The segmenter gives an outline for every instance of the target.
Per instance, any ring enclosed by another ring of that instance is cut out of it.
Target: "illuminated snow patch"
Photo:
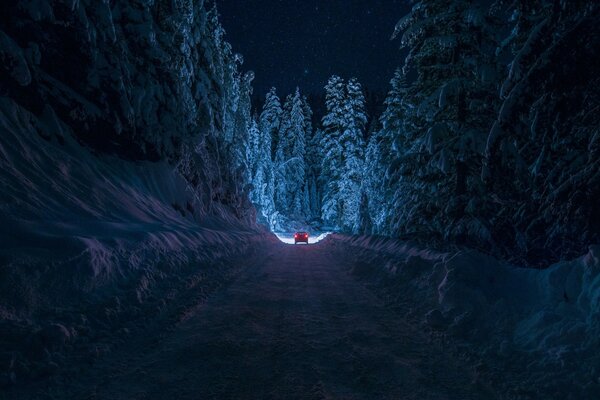
[[[275,234],[281,242],[294,245],[295,244],[294,240],[293,233],[275,233]],[[325,232],[317,236],[313,236],[309,234],[309,244],[314,244],[319,242],[328,236],[331,232]]]

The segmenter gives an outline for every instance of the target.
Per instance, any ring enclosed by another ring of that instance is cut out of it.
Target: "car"
[[[308,244],[309,242],[309,234],[306,232],[296,232],[294,235],[294,242],[295,244],[300,243],[304,243]]]

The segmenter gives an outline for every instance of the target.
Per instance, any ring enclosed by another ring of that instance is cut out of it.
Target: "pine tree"
[[[292,103],[290,115],[289,128],[287,132],[290,149],[290,158],[286,161],[287,181],[287,189],[290,202],[290,210],[292,215],[298,218],[302,218],[307,210],[303,209],[304,197],[303,191],[305,186],[306,178],[306,166],[305,162],[306,148],[306,121],[304,113],[305,104],[298,88],[297,87],[295,94],[292,99]]]
[[[313,136],[313,123],[312,125],[313,112],[306,96],[302,96],[302,109],[304,118],[304,122],[303,126],[305,134],[307,141]]]
[[[358,228],[361,187],[363,179],[364,157],[364,132],[367,119],[365,108],[365,100],[360,83],[354,78],[347,83],[346,90],[346,96],[344,100],[345,118],[343,122],[343,130],[339,140],[342,150],[342,171],[338,185],[340,192],[340,197],[342,228],[347,231],[355,232]]]
[[[412,105],[405,99],[408,89],[405,73],[402,68],[398,68],[390,82],[391,88],[384,103],[385,109],[380,118],[381,128],[369,143],[367,159],[370,164],[369,170],[374,169],[379,173],[370,173],[368,185],[372,188],[369,192],[374,219],[375,226],[378,232],[383,233],[398,232],[400,224],[409,213],[410,208],[414,206],[416,199],[411,200],[414,176],[420,168],[424,168],[424,164],[419,162],[412,151],[418,148],[414,145],[418,140]]]
[[[488,135],[482,176],[490,193],[494,212],[489,217],[497,243],[513,257],[517,254],[520,261],[542,263],[576,255],[585,250],[587,244],[600,241],[600,213],[595,205],[600,195],[597,172],[600,168],[598,141],[598,121],[596,109],[600,103],[597,89],[600,85],[597,69],[599,57],[597,44],[590,46],[590,38],[598,36],[598,20],[600,5],[597,1],[557,2],[546,0],[536,0],[528,2],[507,2],[503,11],[513,26],[499,49],[501,57],[509,60],[508,73],[501,85],[500,94],[501,106]]]
[[[248,145],[246,151],[246,156],[250,169],[250,177],[253,188],[250,194],[250,200],[256,205],[260,205],[262,197],[262,193],[265,175],[262,167],[263,167],[260,150],[262,135],[259,129],[258,124],[255,118],[252,118],[248,132],[248,138],[249,136]]]
[[[320,187],[319,179],[321,175],[321,167],[323,158],[322,143],[323,133],[321,129],[315,129],[308,142],[307,158],[308,170],[308,174],[307,178],[309,185],[309,208],[311,212],[310,214],[312,218],[321,217],[321,197],[322,191]]]
[[[260,116],[260,130],[262,132],[270,137],[270,146],[271,158],[274,160],[277,143],[278,132],[281,124],[282,112],[281,103],[275,88],[271,88],[266,97],[262,112]]]
[[[364,132],[367,119],[365,108],[365,101],[361,86],[356,79],[351,79],[346,85],[340,77],[332,76],[326,87],[326,101],[327,113],[323,119],[323,133],[322,140],[323,157],[321,178],[324,188],[322,210],[322,218],[327,223],[349,232],[357,231],[359,223],[359,212],[361,187],[363,178],[364,158]]]
[[[313,112],[308,100],[304,95],[303,100],[303,111],[305,119],[305,124],[304,126],[306,142],[306,153],[305,157],[306,169],[306,186],[307,206],[304,210],[308,220],[320,216],[320,205],[318,200],[319,194],[317,191],[317,180],[320,173],[320,167],[321,161],[319,144],[315,140],[315,136],[318,132],[314,131],[312,122]]]
[[[230,145],[230,152],[232,159],[233,169],[237,174],[241,176],[244,182],[251,182],[251,167],[247,149],[250,147],[249,139],[249,132],[251,125],[251,104],[250,97],[252,93],[252,88],[251,83],[255,75],[251,72],[247,72],[241,80],[240,94],[234,118],[233,134]]]
[[[467,0],[461,1],[431,0],[422,2],[398,23],[396,33],[403,32],[402,45],[410,49],[403,71],[415,71],[418,76],[403,98],[406,111],[400,136],[403,140],[395,141],[396,159],[391,165],[392,180],[397,179],[394,207],[396,215],[395,232],[420,231],[441,238],[456,238],[473,237],[484,241],[489,239],[489,231],[478,214],[485,211],[478,206],[483,188],[479,174],[488,121],[495,111],[493,76],[497,68],[493,58],[495,45],[491,20],[484,7]],[[412,174],[407,174],[406,168],[413,168]]]
[[[275,175],[275,201],[276,209],[284,215],[289,215],[290,209],[290,198],[288,190],[288,172],[287,168],[291,153],[289,135],[289,131],[291,123],[291,112],[293,101],[292,95],[288,95],[283,107],[277,137],[277,143],[275,153],[274,167]]]
[[[276,93],[276,89],[272,88],[267,94],[259,122],[260,132],[261,138],[259,146],[259,162],[264,176],[263,187],[260,191],[259,200],[261,214],[272,230],[277,223],[278,212],[275,206],[275,175],[276,171],[273,159],[273,136],[277,135],[282,111],[279,99]]]
[[[345,108],[346,86],[343,79],[334,75],[329,80],[325,88],[326,92],[326,104],[327,112],[322,121],[323,127],[321,145],[322,150],[321,181],[321,186],[323,187],[322,218],[325,223],[338,227],[342,227],[340,200],[340,192],[339,183],[342,172],[343,164],[343,149],[340,142],[340,138],[345,124],[346,112]]]
[[[372,233],[387,233],[389,228],[388,224],[389,212],[389,204],[390,192],[386,178],[386,165],[383,161],[381,155],[382,142],[380,138],[383,131],[377,129],[370,135],[365,156],[364,174],[362,189],[368,200],[368,212],[372,227]],[[361,203],[361,207],[365,205]],[[365,211],[361,209],[361,213]]]
[[[274,197],[275,207],[281,214],[287,214],[289,209],[288,204],[287,182],[286,169],[286,158],[283,151],[284,147],[282,144],[282,137],[280,136],[279,142],[277,148],[274,163]]]

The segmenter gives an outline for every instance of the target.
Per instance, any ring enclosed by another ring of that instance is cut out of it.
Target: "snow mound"
[[[390,239],[367,237],[347,237],[334,235],[334,241],[344,247],[351,246],[353,251],[344,250],[352,259],[353,273],[367,282],[375,291],[417,324],[465,343],[461,351],[476,355],[506,374],[504,384],[508,392],[516,390],[515,385],[529,382],[541,398],[564,398],[565,393],[578,394],[580,398],[590,398],[593,393],[600,393],[600,311],[600,246],[590,246],[588,254],[576,259],[557,263],[541,270],[513,266],[473,250],[463,250],[445,253],[431,251],[410,243]]]
[[[62,352],[74,346],[83,346],[95,357],[117,339],[106,339],[122,332],[138,329],[158,318],[175,318],[186,313],[185,304],[195,306],[204,299],[187,293],[191,288],[202,286],[194,292],[206,297],[248,263],[243,259],[267,234],[243,217],[245,210],[232,208],[216,201],[207,202],[198,190],[189,190],[187,181],[167,162],[131,162],[113,156],[96,154],[74,141],[69,127],[56,119],[50,124],[44,116],[36,117],[6,98],[0,98],[0,275],[0,374],[12,377],[7,384],[21,383],[51,375],[65,363]],[[60,136],[49,135],[56,126],[62,130]],[[168,308],[176,299],[179,304],[175,310]]]

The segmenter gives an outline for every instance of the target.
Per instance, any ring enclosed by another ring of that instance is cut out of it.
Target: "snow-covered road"
[[[131,337],[116,351],[106,356],[92,367],[81,368],[79,374],[62,384],[55,384],[41,392],[53,393],[60,398],[129,399],[461,399],[491,398],[472,383],[471,369],[452,359],[420,332],[382,304],[379,299],[348,273],[342,251],[328,240],[311,246],[291,246],[273,241],[264,246],[269,258],[245,269],[231,284],[191,311],[183,322],[157,331],[149,330],[137,337]],[[29,393],[22,398],[36,398]]]

